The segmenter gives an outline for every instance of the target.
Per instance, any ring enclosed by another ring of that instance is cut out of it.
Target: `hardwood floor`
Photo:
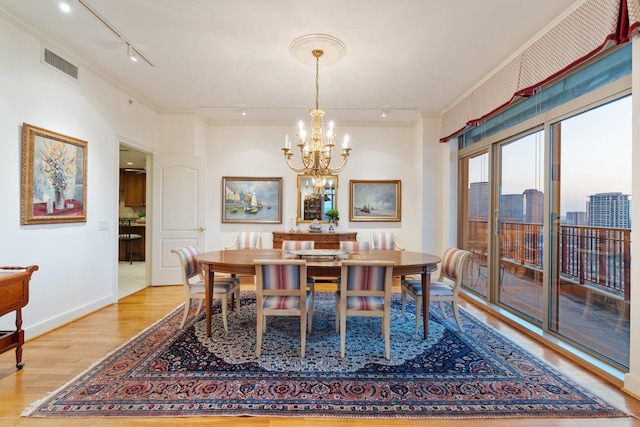
[[[639,418],[589,419],[447,419],[419,420],[296,418],[230,417],[110,419],[53,419],[21,418],[20,414],[30,404],[66,383],[89,366],[168,313],[181,303],[184,296],[182,288],[178,286],[147,288],[124,298],[115,304],[27,342],[24,347],[23,360],[26,366],[20,371],[15,371],[15,353],[11,351],[0,355],[0,426],[96,426],[197,425],[276,426],[347,426],[351,427],[398,426],[489,427],[513,426],[590,427],[600,426],[615,427],[640,427]],[[534,353],[560,369],[622,409],[640,416],[640,402],[622,392],[615,386],[602,380],[551,349],[545,347],[465,301],[461,301],[461,305]],[[252,285],[247,283],[244,288],[251,289]]]

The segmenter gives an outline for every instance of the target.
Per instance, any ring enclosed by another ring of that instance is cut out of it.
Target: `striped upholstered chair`
[[[455,319],[461,332],[464,332],[463,327],[460,321],[458,309],[458,292],[464,278],[465,264],[471,253],[468,251],[455,248],[449,248],[445,252],[442,258],[439,278],[435,281],[431,281],[430,290],[430,302],[438,302],[444,318],[446,315],[443,305],[445,301],[451,302]],[[422,297],[422,289],[421,280],[405,279],[401,283],[401,291],[402,313],[404,316],[406,299],[407,295],[411,296],[415,301],[416,318],[415,331],[418,331],[421,311]]]
[[[314,290],[304,285],[307,281],[307,269],[305,260],[293,259],[286,260],[268,259],[254,259],[256,274],[256,301],[257,305],[256,338],[256,356],[260,357],[263,334],[266,330],[266,316],[300,316],[301,346],[301,357],[305,358],[306,332],[311,332],[314,301]]]
[[[385,341],[385,358],[390,360],[390,309],[393,266],[393,261],[352,260],[344,260],[341,267],[341,278],[339,289],[336,293],[336,329],[340,331],[341,349],[341,357],[345,356],[346,330],[346,316],[382,317],[382,330]]]
[[[371,247],[370,242],[366,241],[340,241],[340,250],[349,253],[355,253],[363,251],[369,251]]]
[[[282,247],[283,251],[300,250],[309,250],[314,249],[315,243],[314,241],[292,240],[282,240]]]
[[[315,241],[290,240],[282,240],[282,251],[286,252],[294,250],[310,250],[314,249]],[[312,291],[316,281],[314,276],[307,276],[307,284],[310,286]]]
[[[205,299],[205,282],[202,270],[199,266],[195,257],[200,252],[196,246],[190,245],[184,247],[172,249],[171,253],[175,253],[180,258],[182,278],[185,292],[185,309],[180,328],[184,327],[191,305],[192,298],[199,300],[196,316],[199,314]],[[238,312],[240,307],[240,280],[236,278],[215,278],[212,297],[221,300],[221,305],[223,322],[225,333],[228,329],[227,320],[227,304],[228,300],[231,295],[235,295],[236,312]],[[198,281],[192,281],[195,277]]]
[[[239,250],[244,249],[261,249],[261,232],[237,232],[234,240],[231,245],[225,247],[225,249],[235,249]]]
[[[371,248],[375,250],[406,250],[398,244],[395,234],[390,232],[378,232],[376,233],[371,233]]]

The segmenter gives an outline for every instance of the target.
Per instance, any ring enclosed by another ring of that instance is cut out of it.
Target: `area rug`
[[[340,358],[339,334],[335,332],[334,299],[331,293],[319,293],[316,299],[312,333],[307,335],[306,358],[300,358],[300,331],[297,317],[269,318],[260,359],[255,357],[255,293],[246,291],[241,294],[241,312],[229,314],[229,333],[223,331],[219,301],[214,307],[212,337],[206,338],[204,313],[195,318],[195,310],[183,329],[179,328],[184,307],[177,309],[53,393],[26,409],[23,416],[61,418],[119,417],[241,416],[437,418],[512,417],[619,417],[627,415],[461,309],[464,332],[460,332],[450,313],[445,319],[436,305],[431,307],[428,340],[422,340],[422,333],[414,333],[414,304],[408,305],[406,314],[402,317],[399,294],[393,297],[391,327],[391,359],[386,361],[380,319],[348,317],[345,359]]]

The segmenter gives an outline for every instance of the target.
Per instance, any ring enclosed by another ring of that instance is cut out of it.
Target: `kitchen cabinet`
[[[144,207],[146,204],[146,174],[137,172],[124,172],[124,205],[128,207]]]

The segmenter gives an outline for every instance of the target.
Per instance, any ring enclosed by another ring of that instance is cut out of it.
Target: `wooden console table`
[[[314,245],[315,249],[339,249],[340,245],[340,241],[356,241],[356,236],[357,232],[312,233],[310,232],[279,232],[273,231],[273,249],[282,249],[282,241],[287,240],[292,240],[315,241]]]
[[[22,359],[22,347],[24,343],[24,332],[22,329],[22,321],[21,308],[27,305],[29,296],[29,284],[32,273],[38,269],[38,265],[34,265],[26,267],[0,267],[0,317],[16,310],[16,329],[13,331],[0,331],[0,353],[16,348],[16,367],[19,371],[23,366]]]

